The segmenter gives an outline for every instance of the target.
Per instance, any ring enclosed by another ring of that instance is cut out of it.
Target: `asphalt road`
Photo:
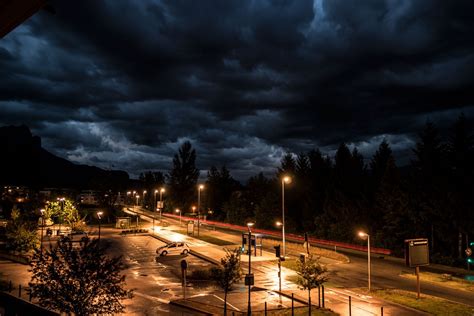
[[[378,255],[371,255],[371,289],[396,288],[411,291],[416,291],[416,280],[409,279],[399,276],[403,273],[414,273],[414,269],[405,266],[404,261],[396,258],[385,258]],[[342,248],[337,251],[343,253],[349,257],[351,263],[332,263],[326,264],[330,273],[330,282],[336,286],[348,289],[355,288],[367,288],[368,284],[367,277],[367,253],[350,250],[345,252]],[[469,305],[474,307],[474,294],[471,292],[444,287],[431,283],[421,282],[421,293],[432,295],[453,301]],[[240,240],[240,233],[226,229],[224,230],[218,229],[219,232],[227,234],[236,240]],[[420,271],[430,270],[439,272],[444,268],[438,265],[435,267],[420,267]],[[168,218],[166,220],[172,222],[176,222],[174,219]],[[448,271],[453,270],[447,267]],[[271,251],[274,249],[267,249]]]

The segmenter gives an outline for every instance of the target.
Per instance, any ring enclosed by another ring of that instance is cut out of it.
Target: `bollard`
[[[318,306],[320,309],[321,305],[321,296],[320,289],[320,285],[318,285]]]
[[[349,316],[351,316],[351,296],[349,296]]]
[[[294,314],[294,293],[292,293],[291,296],[291,315],[293,316]]]
[[[321,285],[322,293],[322,307],[325,308],[325,304],[324,291],[324,285]]]
[[[20,283],[18,289],[19,293],[18,295],[21,299],[21,292],[22,288]]]
[[[381,306],[381,316],[383,316],[383,306]]]
[[[267,303],[265,300],[264,307],[264,315],[267,316]]]

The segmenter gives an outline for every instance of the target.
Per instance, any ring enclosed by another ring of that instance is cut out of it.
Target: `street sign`
[[[252,274],[246,274],[245,277],[245,284],[246,286],[253,285],[254,285],[254,275]]]
[[[465,252],[468,257],[470,257],[472,254],[473,253],[471,248],[467,248],[466,250],[465,248]]]
[[[405,253],[406,265],[410,267],[414,267],[423,266],[429,265],[429,254],[428,239],[419,238],[417,239],[413,239],[405,240]]]

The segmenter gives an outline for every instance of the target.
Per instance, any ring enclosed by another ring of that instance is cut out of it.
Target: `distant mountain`
[[[55,156],[41,147],[41,139],[37,136],[33,136],[27,126],[10,126],[0,127],[0,185],[22,185],[39,188],[44,187],[55,187],[83,189],[121,189],[126,188],[129,180],[128,174],[124,171],[106,170],[96,167],[84,165],[77,165],[65,159]]]

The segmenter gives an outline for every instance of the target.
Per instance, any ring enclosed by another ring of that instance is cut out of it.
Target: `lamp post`
[[[43,249],[43,237],[44,221],[44,217],[45,209],[42,209],[40,210],[41,214],[41,230],[40,247],[40,251],[42,257]]]
[[[281,293],[282,280],[281,273],[281,255],[278,259],[278,264],[279,272],[278,270],[279,282],[279,292]],[[283,230],[283,223],[279,221],[277,221],[276,224],[277,227],[279,227],[281,226]],[[280,296],[280,302],[281,300],[281,294]]]
[[[282,187],[282,234],[282,244],[283,242],[282,253],[282,254],[284,258],[286,254],[285,239],[285,183],[289,183],[291,182],[291,178],[288,176],[284,176],[281,181]]]
[[[370,248],[370,235],[364,232],[359,232],[359,236],[362,238],[363,238],[367,237],[368,247],[368,289],[370,293],[371,287],[371,265]]]
[[[101,220],[103,213],[104,212],[101,211],[97,212],[97,216],[99,221],[99,233],[98,238],[100,242],[101,232]]]
[[[160,218],[159,218],[161,222],[162,217],[163,201],[163,194],[165,191],[164,187],[163,189],[162,187],[160,190]]]
[[[126,196],[127,194],[127,202],[130,203],[130,199],[131,191],[127,191]]]
[[[205,189],[204,188],[204,184],[203,186],[202,184],[198,186],[198,205],[197,209],[198,213],[198,236],[199,238],[200,228],[200,202],[201,190]]]
[[[180,227],[181,225],[181,210],[180,209],[176,209],[175,212],[178,213],[179,213],[180,217]]]
[[[145,208],[146,208],[146,195],[147,191],[145,189],[143,192],[143,198],[142,203]]]
[[[57,232],[57,235],[60,235],[61,231],[61,225],[62,219],[64,212],[64,204],[65,198],[63,197],[59,198],[56,199],[61,203],[61,214],[58,219],[59,223],[59,228]]]
[[[139,195],[136,195],[136,207],[138,207]]]
[[[255,224],[253,223],[247,223],[248,231],[248,239],[249,247],[248,252],[249,256],[249,260],[248,271],[249,269],[248,276],[248,310],[247,315],[251,315],[251,283],[253,282],[249,281],[252,279],[251,266],[251,227]]]

